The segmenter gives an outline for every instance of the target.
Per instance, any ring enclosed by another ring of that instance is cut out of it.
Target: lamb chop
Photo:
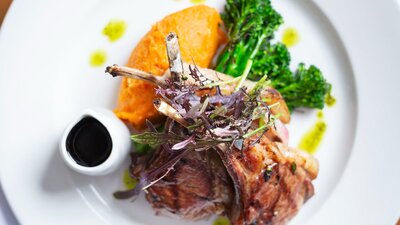
[[[230,210],[234,194],[232,181],[223,164],[218,154],[214,151],[193,151],[184,155],[173,167],[174,168],[164,178],[155,183],[147,189],[146,198],[158,214],[166,215],[172,217],[178,217],[189,220],[198,220],[208,218],[214,214],[221,215]],[[163,148],[159,148],[145,164],[132,164],[132,174],[137,177],[140,177],[140,173],[144,171],[154,170],[165,164],[167,160],[171,157],[169,151]],[[138,167],[145,167],[144,170]]]
[[[220,155],[233,180],[236,192],[235,200],[231,212],[228,214],[232,224],[286,224],[298,211],[305,201],[306,201],[315,193],[311,181],[315,178],[318,171],[318,163],[312,158],[298,150],[289,148],[284,143],[271,141],[267,134],[261,138],[260,142],[252,147],[247,148],[243,153],[229,149],[219,149]]]
[[[149,123],[149,132],[133,136],[134,140],[159,147],[153,154],[142,157],[133,157],[131,171],[131,175],[141,181],[135,190],[115,193],[117,198],[125,198],[137,193],[141,189],[146,191],[146,197],[157,213],[177,216],[185,219],[196,220],[206,218],[213,214],[227,215],[233,225],[251,224],[268,224],[275,225],[286,224],[298,211],[304,202],[315,193],[311,182],[318,175],[318,162],[310,155],[287,146],[287,132],[281,122],[288,122],[290,117],[284,101],[278,92],[269,86],[265,79],[256,84],[247,84],[249,91],[242,87],[245,79],[237,79],[235,87],[228,81],[212,81],[203,74],[209,74],[198,68],[189,66],[190,73],[186,74],[179,56],[179,48],[169,46],[168,41],[177,41],[176,36],[167,37],[167,46],[172,79],[157,78],[143,72],[116,66],[106,68],[113,75],[121,75],[134,77],[152,82],[158,85],[157,94],[161,97],[153,103],[160,112],[168,117],[165,130],[161,134]],[[215,74],[219,78],[223,75]]]
[[[316,177],[318,163],[306,155],[298,155],[303,153],[297,150],[289,148],[280,142],[270,141],[277,138],[275,129],[271,129],[263,137],[258,144],[241,152],[234,149],[221,148],[204,151],[194,151],[181,158],[168,175],[147,189],[146,197],[157,213],[186,219],[195,220],[207,218],[214,214],[227,214],[233,224],[280,224],[284,224],[294,216],[305,201],[311,197],[314,191],[311,181]],[[141,163],[132,163],[132,173],[138,178],[141,171],[161,167],[169,157],[165,149],[159,148],[150,159]]]

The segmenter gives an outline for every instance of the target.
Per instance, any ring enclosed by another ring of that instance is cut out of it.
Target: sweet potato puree
[[[190,62],[194,62],[201,67],[208,67],[220,43],[225,39],[225,35],[219,28],[221,21],[219,14],[215,9],[202,5],[188,8],[170,15],[154,25],[151,30],[147,33],[134,49],[126,66],[135,68],[158,75],[162,75],[169,68],[165,44],[165,38],[169,32],[176,32],[179,38],[181,53],[183,61]],[[153,106],[153,99],[155,98],[154,85],[143,81],[128,78],[124,78],[121,87],[117,106],[114,112],[120,118],[130,123],[137,129],[143,129],[145,126],[145,120],[157,121],[160,117],[160,115]]]

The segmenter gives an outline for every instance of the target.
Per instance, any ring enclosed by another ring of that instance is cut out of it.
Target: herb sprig
[[[245,89],[241,87],[236,91],[229,94],[222,94],[219,85],[211,87],[199,79],[201,75],[198,69],[191,69],[190,75],[196,80],[196,84],[184,82],[174,82],[167,85],[157,87],[156,92],[160,99],[155,100],[164,102],[174,109],[176,114],[170,118],[175,117],[183,118],[185,122],[180,122],[174,125],[179,127],[179,133],[170,132],[162,133],[156,131],[150,132],[151,131],[131,136],[136,143],[147,144],[153,147],[160,146],[166,144],[170,146],[172,150],[179,150],[185,148],[190,148],[196,150],[202,150],[212,148],[216,145],[221,144],[226,144],[232,146],[236,146],[237,141],[245,139],[265,130],[272,126],[274,119],[270,112],[268,105],[265,104],[260,96],[261,90],[270,83],[264,78],[260,80],[253,90],[248,93]],[[256,121],[260,119],[266,120],[261,127]],[[169,80],[166,82],[173,82]]]

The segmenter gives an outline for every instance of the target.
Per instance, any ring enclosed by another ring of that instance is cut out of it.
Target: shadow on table
[[[2,216],[4,218],[5,218],[6,225],[16,225],[20,224],[16,218],[16,217],[10,207],[3,191],[1,184],[0,185],[0,220]]]

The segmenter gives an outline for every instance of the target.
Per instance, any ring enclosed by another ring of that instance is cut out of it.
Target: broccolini
[[[291,111],[298,107],[304,107],[322,109],[325,103],[324,101],[325,97],[331,90],[331,86],[324,78],[322,73],[316,66],[312,65],[307,69],[303,63],[299,64],[297,71],[293,72],[290,69],[291,56],[286,46],[281,43],[272,44],[271,41],[274,37],[274,33],[284,21],[279,13],[274,10],[271,4],[270,0],[228,0],[222,15],[229,37],[229,42],[226,47],[217,60],[216,70],[236,77],[241,76],[256,81],[267,75],[271,82],[271,86],[277,89],[282,95]]]
[[[325,99],[325,95],[329,92],[331,88],[331,84],[327,83],[321,71],[316,67],[312,65],[307,69],[304,63],[300,63],[292,79],[287,82],[285,86],[279,88],[278,90],[283,96],[290,111],[298,107],[304,107],[320,109],[324,109]]]
[[[262,43],[273,38],[273,34],[283,22],[281,15],[279,14],[273,9],[269,0],[227,0],[225,7],[225,11],[221,14],[229,34],[229,42],[225,49],[220,56],[217,63],[216,70],[236,77],[241,76],[249,62],[255,57]]]

